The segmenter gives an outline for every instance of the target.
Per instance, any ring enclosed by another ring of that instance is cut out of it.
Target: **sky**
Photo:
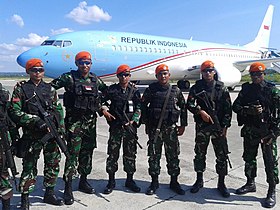
[[[0,72],[6,72],[23,71],[25,70],[16,63],[16,59],[19,54],[33,47],[40,45],[44,40],[53,35],[67,32],[85,30],[96,30],[129,32],[196,40],[237,45],[243,45],[253,41],[259,29],[266,11],[270,4],[274,5],[274,13],[270,41],[270,47],[275,48],[280,52],[280,0],[170,0],[71,0],[0,0]]]

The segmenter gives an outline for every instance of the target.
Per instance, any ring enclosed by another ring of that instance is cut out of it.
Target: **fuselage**
[[[24,67],[27,60],[33,57],[40,58],[44,63],[47,76],[53,77],[57,77],[63,73],[77,69],[74,60],[77,53],[81,51],[89,51],[92,55],[93,62],[92,71],[96,74],[101,77],[103,81],[118,81],[115,74],[117,67],[121,64],[128,64],[132,69],[132,79],[142,81],[151,80],[155,80],[155,69],[157,65],[164,63],[168,65],[171,73],[171,80],[189,79],[198,79],[200,76],[200,64],[206,60],[212,60],[215,64],[220,80],[224,82],[226,86],[234,86],[240,81],[241,77],[240,69],[236,69],[232,64],[237,61],[259,59],[261,58],[261,52],[249,50],[244,47],[206,42],[165,37],[123,32],[97,31],[81,31],[57,35],[45,40],[42,45],[31,49],[23,53],[17,58],[17,62]]]

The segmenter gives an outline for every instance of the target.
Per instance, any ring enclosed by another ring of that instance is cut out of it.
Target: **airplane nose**
[[[24,68],[25,68],[26,63],[30,58],[30,56],[28,52],[29,51],[25,52],[24,52],[17,57],[17,63]]]

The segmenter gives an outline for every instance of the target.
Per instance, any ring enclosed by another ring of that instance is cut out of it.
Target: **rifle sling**
[[[166,96],[163,107],[162,108],[160,118],[157,126],[157,130],[158,130],[160,129],[162,124],[163,118],[165,114],[166,109],[170,94],[171,93],[172,85],[170,85],[167,93]]]

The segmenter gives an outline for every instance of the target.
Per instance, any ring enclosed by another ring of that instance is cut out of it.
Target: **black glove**
[[[38,119],[40,120],[36,121],[35,126],[37,129],[38,130],[43,132],[47,132],[48,131],[48,127],[46,123],[42,119]]]

